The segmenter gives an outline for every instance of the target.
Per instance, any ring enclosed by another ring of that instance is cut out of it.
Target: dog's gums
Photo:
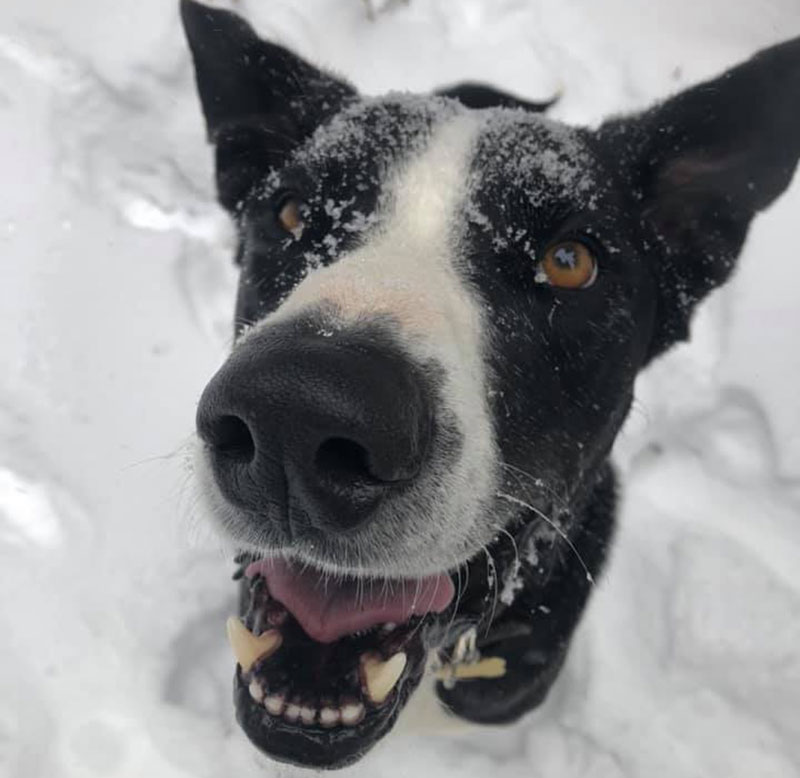
[[[253,744],[272,757],[309,767],[339,768],[360,758],[387,733],[428,669],[443,710],[473,722],[499,724],[515,720],[542,703],[558,674],[613,538],[616,490],[609,454],[630,408],[638,371],[688,333],[694,307],[730,276],[752,220],[788,187],[800,154],[800,39],[775,46],[718,78],[690,89],[641,114],[609,120],[596,129],[570,127],[540,115],[544,108],[487,87],[465,84],[430,95],[360,96],[352,86],[260,37],[237,15],[181,0],[209,137],[215,147],[218,196],[237,227],[239,279],[234,347],[198,402],[195,476],[206,511],[239,556],[239,613],[228,625],[237,664],[234,698],[238,720]]]

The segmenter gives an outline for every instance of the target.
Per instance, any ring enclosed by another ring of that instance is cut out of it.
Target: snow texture
[[[231,659],[224,641],[224,618],[235,606],[229,568],[204,526],[192,520],[195,497],[186,491],[186,454],[198,393],[229,347],[234,283],[230,227],[213,202],[210,161],[175,2],[4,0],[0,14],[0,349],[0,570],[0,776],[11,778],[164,778],[284,775],[294,771],[258,760],[231,718]],[[440,736],[395,734],[347,774],[355,776],[524,776],[793,778],[800,775],[800,382],[798,281],[794,226],[800,193],[797,183],[752,229],[740,269],[731,286],[705,303],[694,325],[694,341],[660,360],[640,381],[635,408],[616,449],[626,486],[618,543],[560,679],[545,706],[514,727]],[[349,77],[366,93],[427,88],[467,78],[494,82],[535,100],[562,93],[555,117],[594,124],[606,114],[642,107],[800,30],[797,0],[637,2],[633,0],[463,0],[238,2],[265,33]]]

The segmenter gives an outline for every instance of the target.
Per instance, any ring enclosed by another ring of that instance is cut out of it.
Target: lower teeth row
[[[305,726],[320,726],[324,728],[331,728],[339,726],[354,726],[361,722],[365,714],[365,707],[363,703],[355,700],[346,702],[337,707],[326,705],[319,709],[293,701],[287,702],[283,695],[273,694],[266,694],[263,688],[257,679],[252,679],[249,685],[249,692],[252,699],[263,706],[269,714],[275,717],[281,717],[288,722]]]

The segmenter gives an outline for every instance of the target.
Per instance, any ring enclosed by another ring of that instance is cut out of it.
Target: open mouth
[[[336,768],[355,761],[391,728],[404,704],[423,676],[427,654],[426,628],[450,607],[454,596],[454,584],[447,573],[411,580],[373,580],[335,577],[280,559],[264,559],[242,564],[241,618],[230,618],[227,631],[238,662],[235,680],[236,717],[251,741],[273,758],[311,767]]]

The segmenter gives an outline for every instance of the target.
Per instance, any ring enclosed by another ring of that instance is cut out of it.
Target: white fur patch
[[[421,365],[433,360],[443,371],[441,394],[450,416],[456,420],[463,437],[461,455],[448,472],[425,484],[427,509],[415,520],[427,526],[427,541],[422,548],[414,548],[411,536],[399,539],[396,568],[385,573],[407,575],[436,570],[461,562],[491,539],[493,533],[483,513],[494,483],[495,444],[486,400],[483,315],[479,301],[458,272],[464,203],[467,198],[473,149],[484,120],[479,115],[464,112],[449,116],[433,128],[428,146],[387,174],[376,224],[361,246],[340,256],[334,264],[311,271],[276,311],[252,328],[243,341],[276,322],[320,310],[326,311],[325,330],[343,329],[379,318],[387,323],[397,339]],[[386,520],[410,531],[408,519],[388,505]]]
[[[267,325],[321,303],[332,303],[340,315],[342,325],[384,314],[393,318],[407,335],[435,336],[437,329],[456,327],[468,339],[476,333],[479,314],[455,271],[458,243],[456,218],[458,207],[465,197],[472,149],[481,122],[470,114],[461,114],[447,121],[435,131],[427,148],[408,163],[393,172],[385,183],[386,206],[378,227],[361,247],[340,257],[334,265],[312,271],[274,314],[266,319]]]

